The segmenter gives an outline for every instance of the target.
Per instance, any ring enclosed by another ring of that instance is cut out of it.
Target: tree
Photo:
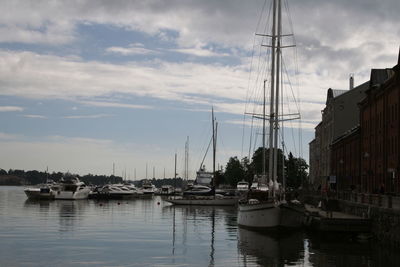
[[[7,175],[7,171],[5,171],[5,170],[0,168],[0,175]]]
[[[263,152],[263,148],[259,147],[253,154],[252,161],[252,165],[254,172],[254,174],[261,175],[263,170],[262,165]],[[281,149],[278,149],[278,154],[277,152],[278,157],[277,162],[277,168],[278,182],[282,183],[282,178],[281,180],[283,168],[282,163],[283,165],[283,160],[282,160],[284,157]],[[266,149],[265,157],[266,175],[268,175],[269,167],[269,149]]]
[[[288,159],[285,164],[286,166],[286,186],[288,187],[297,188],[299,187],[307,180],[308,174],[306,170],[308,169],[308,166],[305,160],[301,158],[297,158],[293,157],[292,153],[290,152],[288,156]]]
[[[242,168],[243,166],[244,175],[243,179],[248,182],[251,183],[252,183],[255,171],[254,173],[254,170],[253,165],[252,165],[247,157],[243,157],[241,161]]]
[[[239,181],[244,178],[244,169],[241,163],[237,157],[236,156],[234,157],[230,157],[230,158],[227,164],[225,172],[224,177],[225,182],[229,184],[229,185],[236,186],[238,182]]]

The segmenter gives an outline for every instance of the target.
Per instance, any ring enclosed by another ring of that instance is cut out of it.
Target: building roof
[[[348,90],[333,89],[332,90],[333,96],[334,98],[348,91]]]
[[[373,69],[371,70],[370,81],[370,86],[379,85],[383,83],[393,75],[393,70],[388,68],[384,69]]]
[[[329,88],[327,92],[327,97],[326,104],[328,104],[329,100],[337,97],[347,92],[349,90],[345,90],[335,89]]]

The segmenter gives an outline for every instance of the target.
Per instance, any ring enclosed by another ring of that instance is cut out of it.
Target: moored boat
[[[238,198],[233,196],[234,197],[228,197],[221,195],[215,194],[217,195],[209,196],[201,196],[179,197],[171,197],[164,200],[166,201],[173,204],[178,205],[189,205],[210,206],[233,206],[237,204],[238,202]]]
[[[67,174],[60,181],[54,189],[55,193],[55,199],[74,200],[87,199],[91,190],[89,190],[91,189],[84,184],[86,183],[81,182],[77,177]]]
[[[134,185],[116,184],[109,184],[102,187],[96,188],[92,194],[91,193],[91,198],[106,199],[128,199],[135,198],[139,197],[143,195],[142,191],[137,189]]]
[[[283,63],[282,49],[295,46],[294,45],[288,45],[285,40],[285,45],[282,45],[282,37],[293,36],[293,34],[282,34],[282,0],[272,0],[271,10],[272,16],[271,32],[256,34],[263,37],[262,46],[271,48],[266,57],[260,55],[260,59],[268,58],[270,66],[269,71],[269,76],[262,79],[257,78],[256,83],[263,80],[262,114],[258,113],[249,113],[255,118],[262,120],[262,145],[261,149],[262,157],[262,172],[260,177],[252,185],[246,199],[239,203],[238,216],[238,225],[251,228],[265,229],[292,224],[286,220],[287,216],[282,217],[282,212],[281,207],[285,189],[284,191],[285,186],[281,187],[278,181],[285,185],[284,160],[285,146],[283,128],[284,130],[283,122],[300,118],[300,112],[294,114],[292,110],[285,115],[284,108],[290,106],[290,102],[285,102],[289,99],[284,94],[284,86],[290,83],[290,79],[283,81],[283,78],[289,76],[288,71],[284,68]],[[269,124],[269,130],[268,151],[266,148],[266,124],[267,120]],[[266,113],[267,102],[268,100],[269,114]],[[287,76],[282,75],[285,70]],[[271,22],[267,18],[266,23]],[[270,86],[267,88],[267,81]],[[267,150],[269,156],[267,159]]]
[[[213,109],[212,112],[212,126],[213,132],[212,136],[213,150],[213,173],[206,172],[204,167],[200,168],[200,171],[197,172],[196,183],[183,192],[183,196],[178,198],[174,197],[170,197],[164,200],[170,203],[177,205],[190,205],[213,206],[232,206],[237,204],[238,200],[238,196],[227,196],[219,194],[216,194],[215,166],[216,140],[217,125],[214,121],[215,119]],[[206,186],[212,184],[212,187]]]
[[[27,195],[28,199],[35,200],[49,200],[54,199],[55,195],[55,193],[53,189],[54,183],[45,183],[47,184],[42,184],[36,187],[29,187],[24,189],[25,194]]]

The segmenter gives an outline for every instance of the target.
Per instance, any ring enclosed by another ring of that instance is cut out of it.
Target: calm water
[[[368,243],[355,242],[344,239],[309,236],[302,232],[269,235],[261,234],[238,228],[236,223],[237,211],[233,208],[174,207],[157,197],[147,200],[115,201],[49,201],[33,202],[27,201],[22,187],[0,187],[0,266],[226,266],[389,266],[399,266],[400,261],[396,251]]]

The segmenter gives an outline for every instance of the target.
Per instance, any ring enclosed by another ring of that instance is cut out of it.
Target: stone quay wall
[[[400,197],[396,196],[372,194],[365,194],[349,192],[338,192],[329,197],[335,199],[336,205],[335,209],[345,213],[371,219],[371,230],[373,235],[380,241],[386,244],[400,246]],[[308,194],[304,196],[305,202],[316,206],[322,198],[321,194]]]

